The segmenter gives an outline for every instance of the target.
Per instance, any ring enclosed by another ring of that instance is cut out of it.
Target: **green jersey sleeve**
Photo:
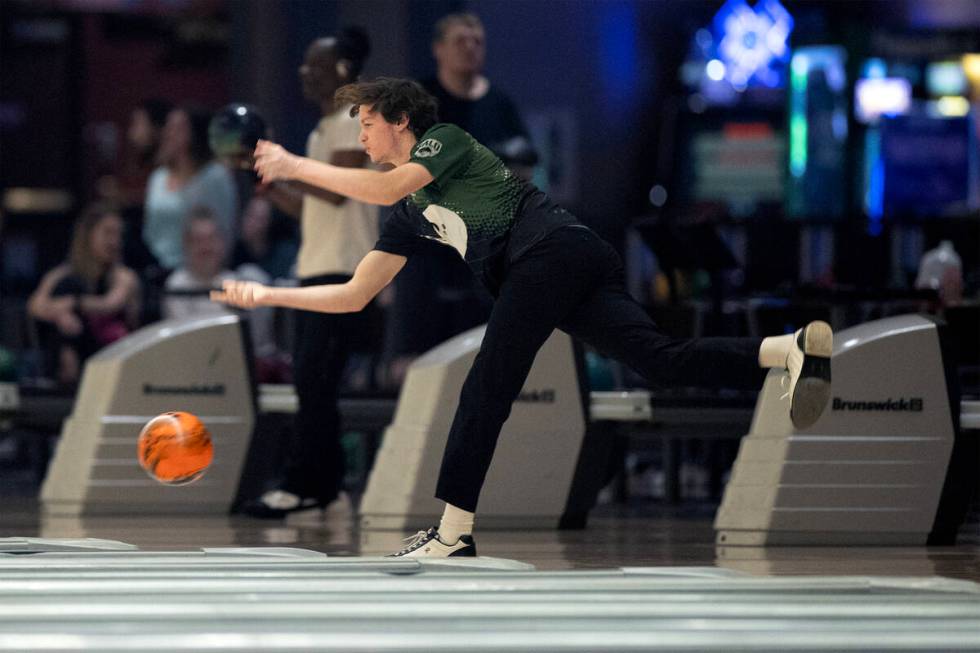
[[[425,132],[413,148],[410,157],[410,161],[420,164],[426,168],[438,183],[456,171],[473,150],[472,143],[472,137],[463,130],[455,125],[442,123],[434,126]]]

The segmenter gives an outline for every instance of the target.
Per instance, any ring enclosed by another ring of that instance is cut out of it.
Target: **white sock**
[[[791,334],[793,333],[780,336],[773,336],[764,338],[761,344],[759,352],[759,363],[762,368],[785,368],[790,349],[793,345],[795,334]]]
[[[453,544],[457,542],[461,535],[468,535],[472,533],[474,521],[474,513],[463,510],[447,503],[438,528],[438,532],[441,539],[447,544]]]

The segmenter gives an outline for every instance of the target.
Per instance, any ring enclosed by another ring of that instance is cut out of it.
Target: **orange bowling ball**
[[[147,423],[139,434],[137,451],[139,463],[152,478],[167,485],[181,485],[190,483],[200,478],[213,460],[213,446],[210,433],[203,423],[194,415],[186,412],[167,412],[154,418]]]

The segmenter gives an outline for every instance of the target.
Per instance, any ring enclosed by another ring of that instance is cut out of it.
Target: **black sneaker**
[[[285,490],[270,490],[257,499],[245,503],[242,508],[243,513],[253,517],[265,519],[282,519],[291,513],[317,508],[324,510],[329,502],[312,497],[301,497]]]
[[[455,543],[447,544],[441,539],[436,528],[432,527],[427,530],[420,531],[413,536],[405,539],[408,543],[406,547],[387,557],[416,557],[437,558],[460,557],[473,557],[477,556],[475,543],[471,535],[462,535]]]
[[[789,397],[791,402],[790,416],[794,426],[799,429],[807,428],[813,425],[821,415],[829,400],[831,389],[831,358],[833,347],[833,334],[831,328],[826,322],[814,321],[798,331],[789,352],[786,366],[790,375]]]

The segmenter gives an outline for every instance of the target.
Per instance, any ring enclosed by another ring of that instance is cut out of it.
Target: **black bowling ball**
[[[248,169],[252,168],[252,155],[258,139],[266,138],[267,132],[266,123],[254,106],[240,103],[233,103],[224,107],[214,115],[209,125],[209,145],[216,156],[231,166]]]

